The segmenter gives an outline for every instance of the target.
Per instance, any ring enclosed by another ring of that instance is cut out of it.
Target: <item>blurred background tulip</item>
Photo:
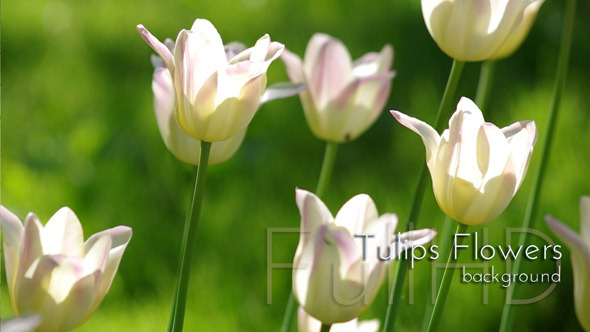
[[[300,93],[301,101],[309,127],[318,138],[332,142],[345,142],[353,140],[363,133],[376,121],[383,109],[390,93],[391,81],[395,73],[391,71],[393,59],[393,48],[389,45],[384,46],[380,53],[368,53],[353,63],[348,50],[341,41],[325,34],[315,33],[308,44],[303,61],[295,54],[286,50],[281,57],[286,66],[288,75],[292,82],[297,83],[306,82],[309,88]]]
[[[0,212],[4,243],[4,254],[7,280],[13,311],[18,315],[40,314],[42,323],[34,330],[41,332],[63,332],[72,330],[87,320],[100,304],[110,287],[126,247],[131,238],[131,229],[123,225],[97,233],[84,242],[82,226],[73,211],[65,207],[56,212],[44,228],[36,216],[31,213],[25,219],[24,228],[19,218],[2,206]]]
[[[516,193],[524,179],[537,136],[537,131],[534,121],[520,121],[501,129],[489,122],[485,122],[481,111],[470,99],[463,97],[458,103],[456,111],[449,121],[449,128],[445,130],[441,136],[430,126],[424,122],[397,111],[392,111],[393,116],[403,125],[421,136],[425,146],[427,163],[431,176],[435,197],[441,209],[450,217],[463,224],[476,225],[488,222],[503,212]]]
[[[506,57],[516,50],[524,40],[530,29],[543,0],[438,0],[421,0],[422,10],[425,23],[430,34],[442,51],[452,58],[461,61],[481,61],[489,59]]]
[[[580,200],[580,234],[576,234],[573,230],[560,221],[550,216],[546,216],[546,221],[549,226],[558,237],[562,241],[567,245],[571,253],[571,259],[574,276],[574,289],[573,293],[575,304],[575,308],[576,314],[581,325],[585,331],[590,331],[590,196],[583,196]]]

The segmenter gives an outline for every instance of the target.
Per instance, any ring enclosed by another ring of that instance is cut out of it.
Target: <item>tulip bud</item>
[[[314,35],[308,43],[303,62],[297,55],[286,50],[281,57],[285,63],[290,80],[295,83],[308,83],[308,89],[301,92],[300,96],[306,119],[313,133],[319,138],[327,141],[338,142],[350,141],[356,138],[369,128],[376,120],[381,112],[388,98],[394,72],[390,71],[393,59],[393,48],[389,45],[384,46],[380,53],[368,53],[353,63],[350,54],[342,42],[328,35],[319,33]]]
[[[581,230],[579,236],[566,225],[550,216],[546,216],[545,219],[549,226],[558,237],[569,247],[571,255],[571,262],[574,275],[574,295],[576,315],[582,327],[585,331],[590,332],[590,196],[583,196],[580,201],[580,208]]]
[[[509,55],[517,49],[525,38],[534,20],[543,0],[508,0],[504,1],[490,0],[421,0],[423,15],[428,31],[441,50],[454,59],[461,61],[480,61],[505,57]]]
[[[330,332],[378,332],[379,328],[379,320],[376,319],[359,322],[357,318],[344,323],[333,324],[330,329]],[[298,312],[298,332],[319,332],[321,328],[321,322],[317,320],[305,312],[302,307],[299,307]]]
[[[301,234],[294,260],[293,279],[293,291],[296,299],[306,312],[325,324],[330,324],[350,321],[362,314],[374,299],[392,261],[397,258],[400,252],[415,245],[422,245],[432,240],[436,233],[429,228],[400,234],[404,241],[399,242],[399,251],[395,246],[388,260],[377,259],[377,247],[382,246],[384,251],[395,241],[393,236],[397,222],[397,216],[393,214],[386,214],[379,216],[374,203],[368,195],[363,194],[355,196],[346,203],[334,218],[328,209],[318,197],[308,191],[296,189],[296,200],[301,216]],[[374,238],[367,239],[355,238],[359,234],[373,234]]]
[[[483,224],[495,218],[502,213],[518,190],[526,173],[537,135],[537,131],[534,121],[521,121],[501,129],[491,123],[485,122],[481,111],[470,99],[463,97],[457,105],[457,109],[449,121],[449,129],[445,130],[441,136],[428,124],[397,111],[392,111],[393,116],[402,124],[422,137],[426,150],[427,165],[431,175],[435,197],[440,207],[446,215],[464,224],[471,225]]]
[[[7,282],[13,310],[17,316],[36,314],[41,315],[41,323],[36,332],[60,332],[72,330],[87,320],[99,305],[108,291],[112,282],[125,249],[131,237],[131,229],[123,225],[97,233],[84,242],[81,224],[73,211],[66,207],[62,208],[52,216],[46,226],[42,226],[37,216],[31,213],[26,217],[24,226],[16,216],[2,206],[0,212],[0,216],[4,237],[4,252]]]
[[[266,35],[259,39],[254,47],[243,51],[228,60],[220,35],[209,21],[202,19],[197,19],[190,30],[181,30],[172,51],[152,35],[141,24],[136,27],[143,38],[162,58],[171,75],[176,95],[176,106],[174,114],[181,128],[190,136],[201,141],[212,142],[225,141],[237,135],[247,127],[259,106],[259,100],[266,86],[266,72],[269,66],[283,51],[285,45],[270,41],[270,37]]]

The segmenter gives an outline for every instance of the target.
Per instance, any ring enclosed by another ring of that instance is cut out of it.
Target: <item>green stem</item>
[[[329,332],[331,328],[332,324],[322,324],[320,332]]]
[[[482,63],[481,68],[478,84],[475,100],[475,102],[482,111],[486,109],[487,104],[494,76],[495,66],[496,61],[492,60],[488,60]]]
[[[442,281],[437,295],[436,300],[433,311],[428,328],[429,332],[437,331],[444,308],[452,279],[454,274],[455,268],[450,266],[453,260],[455,260],[459,257],[453,257],[453,249],[454,247],[462,244],[464,237],[460,236],[456,241],[456,244],[450,248],[446,267],[445,268]],[[463,233],[467,231],[468,226],[460,223],[457,227],[456,234]]]
[[[322,165],[318,182],[315,193],[318,197],[322,198],[324,195],[328,184],[330,180],[332,171],[336,156],[338,148],[338,143],[332,142],[327,142]]]
[[[324,194],[331,177],[332,170],[334,165],[338,148],[338,143],[332,142],[327,142],[321,169],[315,193],[320,199]],[[289,332],[291,329],[293,318],[297,308],[295,299],[292,290],[287,303],[287,304],[283,321],[280,332]]]
[[[553,99],[549,114],[549,118],[546,131],[546,135],[541,152],[541,161],[532,188],[524,218],[523,225],[524,229],[532,228],[537,218],[538,210],[546,168],[550,158],[551,147],[557,122],[559,107],[563,90],[565,85],[572,40],[574,25],[576,0],[568,0],[566,10],[566,17],[562,34],[562,42],[559,55],[555,81]],[[500,331],[504,332],[511,331],[513,327],[514,317],[514,305],[507,303],[504,306],[500,328]],[[516,283],[509,288],[506,298],[508,303],[515,297],[517,289]],[[523,261],[520,255],[515,261],[512,273],[519,273]],[[523,247],[526,243],[528,233],[525,232],[520,235],[519,245]]]
[[[187,236],[184,234],[188,234],[188,230],[190,225],[190,220],[191,216],[187,215],[185,222],[182,241],[180,250],[178,268],[177,273],[177,280],[180,275],[181,273],[182,258],[186,245]],[[174,290],[173,300],[169,317],[169,319],[166,330],[168,332],[172,332],[174,324],[176,312],[176,303],[178,295],[178,279],[177,281]],[[198,173],[198,168],[194,166],[194,178],[196,178]]]
[[[173,332],[182,332],[188,291],[188,287],[196,242],[196,234],[204,193],[206,175],[211,145],[209,142],[201,142],[201,147],[199,163],[193,194],[192,202],[189,217],[185,226],[185,231],[183,235],[181,261],[174,301],[172,308],[172,315],[170,319],[169,326]]]
[[[393,331],[395,325],[395,321],[398,313],[401,301],[401,295],[404,287],[406,272],[407,274],[408,264],[406,260],[400,260],[397,266],[397,270],[395,276],[394,285],[390,293],[387,311],[383,328],[383,332]],[[454,96],[464,64],[464,62],[454,60],[451,69],[443,95],[442,99],[437,112],[434,125],[434,129],[441,130],[443,114],[447,114],[448,110],[452,107]],[[420,172],[414,193],[412,206],[410,212],[406,225],[406,230],[408,230],[411,222],[417,223],[419,217],[421,205],[427,181],[427,174],[426,165],[423,164]]]

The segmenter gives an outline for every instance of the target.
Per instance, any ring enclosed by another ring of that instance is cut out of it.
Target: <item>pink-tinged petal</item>
[[[41,323],[42,319],[40,315],[36,314],[27,315],[3,320],[0,324],[0,331],[7,332],[21,332],[30,331],[36,329]]]
[[[364,77],[386,72],[390,71],[393,61],[393,47],[388,44],[383,47],[380,53],[373,52],[365,54],[364,56],[354,62],[353,67],[353,72],[354,76],[359,77]]]
[[[320,56],[320,53],[327,43],[331,42],[333,39],[332,37],[326,34],[322,33],[315,33],[309,41],[305,51],[304,58],[305,63],[303,69],[306,74],[312,73],[314,70],[315,63]],[[308,78],[312,76],[307,75]]]
[[[315,232],[321,225],[331,223],[333,220],[333,216],[321,199],[311,192],[297,188],[295,192],[296,203],[300,213],[301,219],[301,238],[303,243],[305,244],[311,233]]]
[[[150,56],[150,60],[154,69],[156,69],[163,68],[167,70],[167,69],[166,65],[164,61],[160,56],[153,54]]]
[[[284,44],[277,42],[271,42],[271,43],[269,47],[265,58],[265,62],[266,62],[268,66],[273,61],[279,58],[282,53],[284,52],[285,48]]]
[[[249,60],[253,62],[264,62],[271,43],[270,36],[266,34],[258,40],[252,50]]]
[[[13,300],[13,307],[16,315],[28,314],[37,312],[43,316],[43,321],[51,325],[56,324],[51,321],[54,317],[46,315],[43,311],[49,309],[55,308],[56,302],[50,295],[47,290],[49,286],[52,272],[59,266],[59,261],[56,256],[40,256],[32,265],[30,270],[23,274],[19,281],[19,286]]]
[[[8,287],[11,297],[14,297],[14,287],[16,279],[19,261],[19,256],[21,243],[23,236],[24,228],[19,218],[3,206],[0,206],[0,218],[3,237],[4,261],[6,272]]]
[[[502,129],[503,134],[505,135],[511,150],[511,155],[514,165],[514,174],[516,178],[516,185],[514,190],[514,194],[518,190],[522,182],[527,171],[530,160],[537,137],[537,129],[534,121],[520,121]]]
[[[303,65],[300,57],[293,53],[288,50],[284,50],[281,56],[286,68],[287,74],[290,80],[294,83],[299,83],[306,82],[305,75],[303,69]]]
[[[209,160],[209,164],[212,165],[219,164],[224,162],[231,158],[237,151],[241,145],[245,137],[247,131],[247,127],[240,131],[237,135],[233,136],[227,140],[213,143],[211,149]]]
[[[87,251],[84,257],[84,264],[85,274],[93,273],[98,270],[102,274],[104,270],[107,259],[112,246],[112,242],[111,237],[107,235],[104,235],[96,241]]]
[[[590,196],[582,196],[580,200],[580,204],[581,234],[584,241],[589,249],[590,251]]]
[[[220,35],[211,22],[205,19],[196,19],[191,28],[191,32],[194,32],[195,34],[203,43],[199,43],[195,45],[190,45],[196,47],[198,45],[199,49],[194,51],[201,53],[201,52],[208,53],[208,58],[212,59],[211,65],[221,66],[227,63],[227,59],[225,53],[225,49]]]
[[[229,63],[235,56],[236,56],[245,50],[246,50],[246,46],[243,43],[234,41],[229,43],[224,46],[226,57]]]
[[[449,173],[461,179],[472,183],[478,188],[484,174],[479,170],[477,152],[477,139],[481,127],[484,123],[483,115],[477,106],[468,98],[462,97],[458,103],[456,112],[453,115],[449,123],[450,142],[453,147],[453,153],[456,164],[447,169]]]
[[[78,218],[72,210],[68,207],[63,207],[52,216],[44,228],[42,237],[43,253],[49,255],[55,255],[60,254],[77,257],[83,257],[84,253],[84,240],[82,227]]]
[[[162,43],[147,30],[144,26],[140,24],[136,27],[140,35],[155,52],[162,57],[166,64],[168,68],[172,71],[174,70],[174,59],[171,51],[166,45]]]
[[[63,317],[62,318],[59,331],[69,331],[79,326],[87,320],[91,316],[95,309],[91,307],[95,297],[98,283],[101,278],[100,270],[85,276],[73,284],[67,298],[59,306],[59,311],[68,314]]]
[[[585,330],[590,331],[590,317],[587,312],[590,308],[590,249],[587,243],[584,243],[583,239],[566,225],[550,216],[546,216],[545,219],[548,225],[561,240],[569,247],[571,254],[572,267],[574,275],[574,296],[576,313],[581,325]]]
[[[109,253],[98,289],[96,296],[91,306],[90,313],[94,311],[100,304],[110,287],[114,278],[125,250],[132,236],[132,229],[126,226],[118,226],[92,235],[86,242],[85,246],[87,251],[94,246],[97,241],[105,235],[111,237],[111,246]]]
[[[297,83],[283,82],[281,83],[277,83],[273,85],[266,88],[263,94],[260,98],[260,105],[273,100],[287,98],[296,95],[303,90],[307,88],[307,83]]]
[[[345,46],[338,40],[332,39],[324,44],[320,50],[316,59],[312,58],[313,66],[308,66],[308,58],[306,53],[304,68],[305,74],[308,80],[309,90],[316,106],[320,109],[324,107],[332,100],[336,98],[353,79],[352,70],[352,61],[349,53]]]
[[[351,236],[358,233],[363,233],[367,222],[378,219],[378,212],[374,202],[371,197],[365,194],[360,194],[353,197],[343,205],[336,215],[334,222],[336,225],[346,228]]]
[[[429,229],[422,229],[418,230],[414,230],[406,232],[399,234],[396,233],[393,238],[394,248],[396,248],[395,244],[398,240],[401,245],[401,251],[395,253],[395,258],[399,257],[399,254],[403,251],[419,245],[423,246],[427,244],[432,241],[437,234],[435,230]]]
[[[220,70],[218,78],[219,78],[218,89],[216,103],[218,105],[226,99],[239,96],[244,86],[250,81],[266,73],[266,67],[261,63],[245,61],[227,66],[224,70]],[[257,95],[259,99],[261,94]]]
[[[14,287],[13,308],[16,308],[16,304],[19,293],[22,288],[20,285],[28,269],[43,255],[42,238],[43,227],[35,214],[29,213],[25,219],[23,235],[20,250],[18,266]]]
[[[426,149],[426,162],[431,172],[434,171],[435,162],[439,147],[440,141],[440,137],[436,131],[436,130],[426,123],[413,117],[408,116],[398,111],[391,111],[391,113],[399,123],[421,136]]]

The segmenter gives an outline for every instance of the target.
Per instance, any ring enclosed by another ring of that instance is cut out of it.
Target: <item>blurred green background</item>
[[[134,234],[108,296],[92,318],[76,331],[161,331],[165,329],[171,301],[182,229],[193,183],[192,167],[179,162],[167,151],[159,135],[152,107],[150,49],[134,29],[141,22],[158,38],[175,37],[181,28],[189,28],[197,16],[211,20],[226,42],[238,40],[251,45],[266,32],[301,56],[312,33],[326,32],[344,41],[355,59],[390,42],[395,48],[394,68],[397,72],[386,109],[373,127],[355,141],[341,146],[325,201],[334,213],[349,197],[362,192],[372,195],[381,213],[395,212],[406,221],[418,170],[424,162],[424,147],[418,136],[398,124],[387,111],[397,109],[432,123],[452,61],[437,48],[424,27],[419,1],[380,0],[366,1],[317,0],[123,1],[116,0],[58,1],[2,1],[2,204],[22,218],[32,210],[45,222],[63,205],[71,206],[83,223],[86,235],[121,224],[132,226]],[[272,272],[272,304],[267,304],[267,250],[272,250],[274,262],[291,262],[297,244],[298,234],[276,234],[271,248],[267,246],[267,227],[299,227],[299,215],[294,202],[294,187],[314,190],[325,146],[308,130],[298,97],[264,104],[251,124],[242,147],[228,163],[210,167],[189,296],[185,331],[278,331],[290,288],[290,271],[277,269]],[[579,230],[578,197],[590,194],[590,91],[588,1],[579,1],[570,68],[536,228],[555,239],[540,217],[549,213]],[[544,139],[565,5],[560,1],[546,0],[524,45],[511,57],[498,63],[486,118],[501,127],[525,118],[537,121],[540,144]],[[496,283],[489,287],[489,304],[482,304],[481,284],[461,284],[455,279],[440,330],[497,331],[506,290]],[[564,250],[561,283],[544,300],[517,308],[516,331],[580,330],[574,314],[572,274],[568,250]],[[397,326],[404,331],[420,331],[430,288],[431,263],[424,260],[414,268],[411,299],[407,282]],[[527,179],[511,204],[500,217],[487,226],[490,244],[504,245],[507,227],[520,227],[540,151],[534,152]],[[418,227],[440,228],[444,217],[435,202],[429,183]],[[457,95],[474,97],[480,64],[467,64]],[[378,298],[362,318],[384,318],[387,289],[384,285]],[[268,76],[269,84],[287,80],[282,62],[272,64]],[[552,262],[526,262],[526,271],[551,272]],[[522,297],[540,294],[548,285],[529,284],[522,287]],[[12,317],[6,289],[2,286],[1,318]],[[502,261],[492,261],[498,271],[505,269]]]

